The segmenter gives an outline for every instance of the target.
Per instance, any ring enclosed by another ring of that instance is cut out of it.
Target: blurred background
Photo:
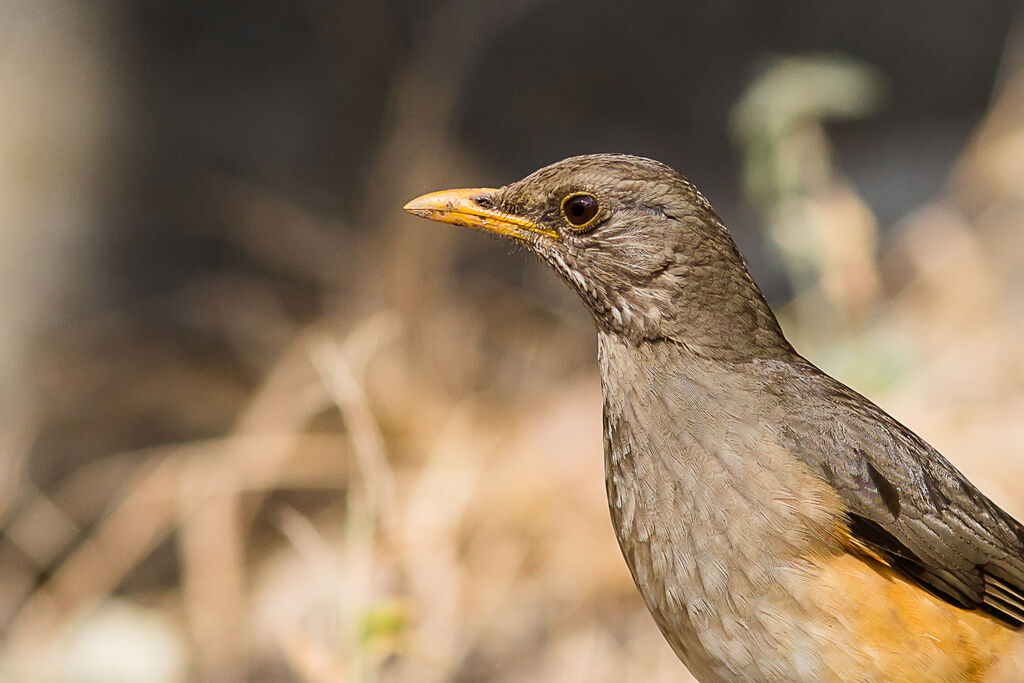
[[[874,400],[933,443],[1000,504],[1024,516],[1024,14],[1016,0],[660,3],[450,2],[0,0],[0,679],[7,681],[680,681],[687,676],[644,610],[615,544],[605,502],[593,326],[576,300],[547,270],[504,242],[403,215],[401,204],[422,192],[460,186],[499,186],[571,154],[613,151],[654,156],[687,174],[717,207],[799,350]]]

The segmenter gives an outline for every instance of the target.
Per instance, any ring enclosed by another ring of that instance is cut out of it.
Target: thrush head
[[[659,161],[629,155],[601,154],[567,158],[502,188],[476,188],[437,192],[416,198],[405,206],[405,211],[431,219],[489,231],[523,244],[551,266],[577,294],[602,330],[634,340],[673,339],[703,354],[728,357],[774,356],[791,351],[725,227],[708,202],[687,179]]]

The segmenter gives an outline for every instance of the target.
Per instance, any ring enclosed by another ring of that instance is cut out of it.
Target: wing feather
[[[966,608],[984,610],[1015,628],[1024,624],[1024,526],[986,497],[934,448],[864,397],[807,363],[790,368],[801,376],[798,385],[805,410],[790,414],[780,435],[789,450],[820,472],[823,478],[838,491],[849,515],[851,533],[858,541],[883,556],[890,565],[935,594]],[[798,438],[799,434],[821,434],[821,439]]]

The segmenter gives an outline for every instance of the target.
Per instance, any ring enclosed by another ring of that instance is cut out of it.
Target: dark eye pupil
[[[599,208],[596,198],[591,195],[582,194],[569,197],[564,206],[566,216],[569,222],[576,226],[581,226],[587,224],[597,215]]]

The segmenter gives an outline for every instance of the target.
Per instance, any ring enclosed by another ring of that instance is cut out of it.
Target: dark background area
[[[450,136],[484,168],[481,184],[500,185],[565,156],[598,151],[621,151],[655,157],[681,170],[702,187],[748,250],[758,251],[755,217],[743,205],[738,187],[739,159],[723,122],[760,65],[773,55],[836,53],[853,56],[881,70],[889,84],[883,110],[869,121],[834,124],[836,159],[887,226],[936,193],[956,155],[989,101],[1006,38],[1020,8],[1017,2],[863,2],[840,7],[813,2],[771,3],[666,3],[641,9],[615,2],[567,3],[518,2],[503,6],[420,3],[287,3],[132,2],[113,11],[126,96],[122,133],[131,144],[122,166],[125,216],[117,225],[113,290],[128,299],[176,286],[195,266],[217,265],[232,257],[203,212],[196,175],[223,173],[279,192],[319,215],[341,217],[359,229],[370,165],[387,132],[395,82],[413,70],[426,45],[438,45],[434,75],[451,94]],[[758,259],[776,286],[767,289],[775,302],[785,298],[780,278]],[[459,50],[443,46],[448,41],[473,45]],[[423,98],[431,97],[430,84],[421,84]]]

